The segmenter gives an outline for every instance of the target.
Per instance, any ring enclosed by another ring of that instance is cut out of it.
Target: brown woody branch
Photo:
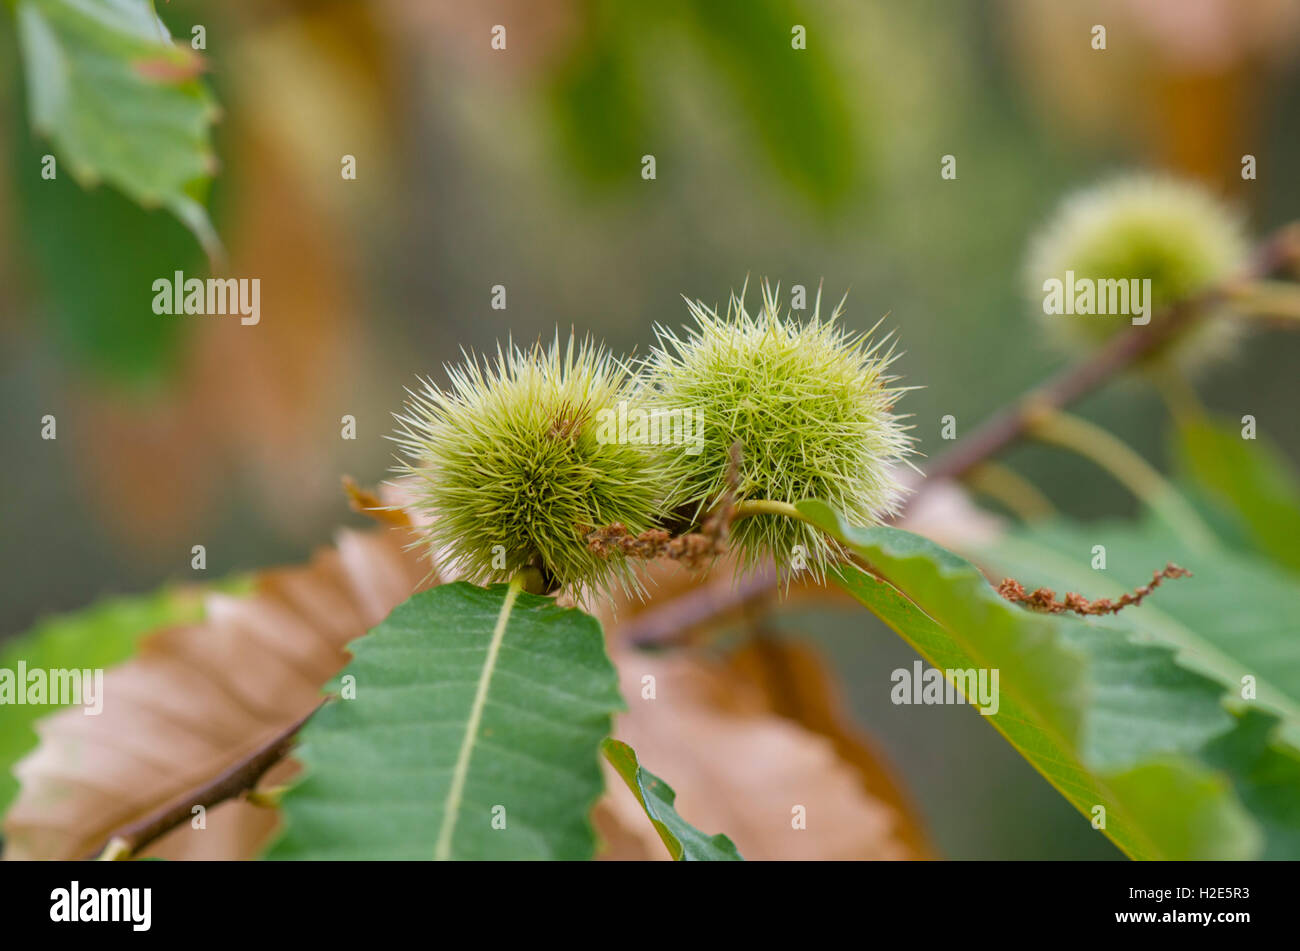
[[[288,755],[301,728],[330,698],[325,698],[308,713],[246,755],[242,759],[211,779],[191,789],[139,820],[119,828],[109,835],[103,846],[86,858],[95,858],[111,845],[124,858],[134,856],[153,842],[192,817],[195,805],[208,808],[253,790],[266,772]]]
[[[1292,224],[1273,233],[1259,245],[1251,262],[1238,278],[1199,296],[1176,304],[1144,327],[1114,336],[1090,357],[1062,371],[994,415],[929,467],[925,480],[907,502],[912,505],[932,484],[962,477],[1024,436],[1044,409],[1061,410],[1153,352],[1212,305],[1228,297],[1239,284],[1266,277],[1285,267],[1296,268],[1300,263],[1300,224]],[[638,646],[667,646],[685,641],[697,627],[775,594],[778,583],[775,570],[758,572],[736,586],[715,585],[697,590],[640,614],[628,627],[629,642]]]
[[[1227,287],[1180,304],[1142,333],[1131,331],[1111,340],[1091,358],[1064,371],[993,417],[936,462],[914,498],[925,491],[925,485],[947,478],[958,478],[1023,436],[1042,407],[1063,408],[1152,351],[1209,305],[1227,295]],[[325,698],[313,709],[214,778],[190,790],[141,819],[115,830],[90,858],[99,857],[111,844],[124,857],[133,856],[191,817],[195,805],[207,808],[252,791],[265,773],[289,754],[300,729],[330,698]],[[696,589],[634,617],[624,628],[623,636],[634,646],[665,645],[683,640],[692,630],[774,594],[779,580],[771,567],[756,571],[734,585],[722,582]],[[1110,613],[1141,601],[1165,577],[1180,577],[1191,573],[1171,564],[1154,574],[1152,582],[1112,603],[1105,599],[1091,601],[1069,592],[1064,602],[1056,602],[1053,592],[1043,588],[1026,595],[1020,583],[1008,578],[998,590],[1004,597],[1057,613],[1068,610],[1086,614]],[[1300,231],[1294,226],[1276,233],[1262,245],[1244,280],[1263,277],[1300,258]],[[730,491],[697,538],[712,550],[729,528],[733,499]],[[611,526],[593,533],[592,542],[614,547],[670,545],[675,539],[627,537]],[[352,484],[347,487],[355,509],[375,515],[387,508]],[[733,446],[732,468],[738,467]]]
[[[1224,300],[1239,283],[1265,277],[1294,262],[1300,254],[1300,229],[1293,225],[1276,232],[1261,244],[1246,271],[1235,280],[1173,306],[1145,327],[1112,337],[1090,358],[1064,370],[992,417],[950,451],[939,458],[927,474],[927,482],[961,477],[981,462],[995,455],[1025,434],[1042,408],[1061,409],[1073,403],[1119,372],[1131,366],[1152,353],[1213,305]]]

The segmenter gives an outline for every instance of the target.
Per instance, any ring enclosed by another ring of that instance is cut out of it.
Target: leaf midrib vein
[[[522,587],[522,580],[517,576],[508,587],[489,643],[487,652],[445,803],[442,821],[434,853],[434,860],[450,860],[452,840],[466,783],[476,735],[478,731],[500,648],[514,603]]]

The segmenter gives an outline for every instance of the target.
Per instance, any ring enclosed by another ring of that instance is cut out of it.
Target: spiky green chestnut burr
[[[1239,218],[1198,185],[1152,174],[1132,174],[1102,183],[1069,196],[1030,243],[1025,272],[1026,290],[1037,312],[1059,344],[1067,350],[1094,345],[1132,326],[1131,316],[1046,312],[1047,281],[1066,282],[1068,274],[1080,289],[1083,282],[1150,280],[1149,312],[1153,327],[1172,304],[1193,297],[1237,275],[1249,255],[1249,243]],[[1233,322],[1212,319],[1220,315],[1221,307],[1185,329],[1154,353],[1151,360],[1193,368],[1231,349],[1237,334]]]
[[[681,335],[660,326],[658,344],[644,366],[648,400],[663,414],[696,414],[702,421],[702,438],[691,445],[659,446],[669,507],[696,522],[725,496],[731,472],[731,446],[738,443],[741,451],[736,500],[742,504],[763,500],[790,503],[812,498],[824,499],[856,525],[874,524],[895,510],[903,493],[892,468],[909,453],[911,441],[894,409],[900,393],[888,371],[894,352],[882,350],[887,338],[871,343],[870,334],[851,334],[842,327],[840,307],[827,319],[821,314],[819,293],[812,317],[803,322],[781,313],[777,294],[764,285],[761,310],[748,313],[743,294],[731,297],[725,318],[698,302],[688,304],[695,324]],[[783,577],[803,567],[820,576],[833,552],[824,535],[801,522],[780,514],[756,514],[737,519],[729,528],[743,569],[773,558]]]
[[[619,522],[635,533],[651,528],[662,496],[654,464],[646,446],[607,438],[600,425],[626,401],[634,400],[636,387],[629,371],[600,347],[570,338],[565,348],[557,340],[548,347],[499,349],[495,362],[470,360],[448,370],[451,386],[444,391],[426,379],[410,397],[396,437],[405,457],[400,471],[415,477],[418,506],[431,516],[426,539],[434,555],[474,582],[504,581],[523,569],[536,569],[550,586],[600,589],[612,583],[636,588],[630,565],[622,557],[598,556],[587,548],[586,533],[597,527]]]

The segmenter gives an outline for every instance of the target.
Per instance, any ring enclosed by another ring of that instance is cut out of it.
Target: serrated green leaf
[[[1300,589],[1292,575],[1246,553],[1223,550],[1190,550],[1158,520],[1149,517],[1144,523],[1104,522],[1082,526],[1061,522],[1044,522],[1012,532],[977,552],[982,561],[1029,586],[1078,591],[1089,597],[1115,597],[1148,580],[1152,571],[1171,560],[1195,572],[1191,579],[1165,584],[1139,607],[1093,621],[1136,642],[1159,643],[1174,649],[1179,665],[1217,680],[1228,688],[1220,701],[1235,714],[1234,730],[1210,741],[1198,754],[1200,760],[1224,773],[1264,835],[1264,859],[1300,857],[1300,640],[1295,635]],[[1106,569],[1095,570],[1091,567],[1095,545],[1105,546]],[[1242,696],[1245,676],[1253,678],[1254,698]]]
[[[355,657],[334,684],[355,683],[355,699],[338,699],[324,707],[303,729],[299,754],[306,775],[282,800],[286,829],[268,857],[279,859],[587,859],[595,848],[588,814],[603,789],[598,748],[610,730],[612,712],[624,708],[598,622],[577,610],[558,608],[551,599],[520,593],[505,584],[484,589],[460,581],[417,594],[399,606],[378,627],[349,646]]]
[[[1106,776],[1106,787],[1116,801],[1123,803],[1127,814],[1145,818],[1150,830],[1159,835],[1164,851],[1160,856],[1132,856],[1136,858],[1243,860],[1259,857],[1265,841],[1260,825],[1235,801],[1229,778],[1182,757],[1165,760],[1159,759]]]
[[[1232,780],[1240,798],[1263,829],[1265,836],[1265,850],[1261,858],[1271,860],[1292,859],[1300,854],[1300,753],[1283,743],[1277,742],[1277,719],[1260,711],[1248,710],[1240,716],[1237,728],[1231,733],[1210,743],[1204,752],[1206,761],[1224,771]]]
[[[909,642],[931,665],[942,670],[998,669],[999,709],[987,718],[1082,814],[1093,819],[1095,806],[1105,806],[1105,834],[1133,858],[1251,858],[1263,848],[1260,826],[1247,812],[1228,777],[1202,758],[1208,743],[1231,734],[1235,723],[1220,702],[1224,685],[1178,665],[1172,647],[1135,641],[1129,634],[1089,619],[1037,614],[1003,600],[971,563],[914,534],[887,527],[864,529],[847,526],[822,502],[801,502],[797,508],[807,518],[845,543],[881,577],[845,565],[836,579]]]
[[[54,143],[60,159],[84,187],[106,181],[146,208],[165,207],[192,232],[211,257],[219,255],[220,245],[203,203],[216,163],[209,130],[218,112],[215,103],[199,77],[201,62],[194,51],[174,44],[148,0],[18,0],[15,11],[26,77],[30,117],[34,128]]]
[[[1300,639],[1297,635],[1297,619],[1300,615],[1300,584],[1293,575],[1249,554],[1217,548],[1209,551],[1191,549],[1153,517],[1141,523],[1110,521],[1081,525],[1046,521],[1008,534],[973,553],[1001,575],[1014,576],[1028,588],[1047,586],[1061,593],[1074,590],[1090,598],[1118,596],[1150,580],[1153,571],[1172,561],[1193,572],[1193,578],[1165,583],[1137,609],[1093,621],[1136,640],[1161,643],[1177,650],[1180,665],[1221,682],[1228,691],[1226,702],[1236,711],[1254,708],[1270,712],[1281,720],[1280,733],[1293,747],[1300,748]],[[1105,548],[1106,569],[1091,568],[1094,546]],[[1255,697],[1248,701],[1241,698],[1242,677],[1253,677]]]
[[[1300,570],[1300,486],[1281,453],[1271,441],[1260,434],[1253,440],[1242,439],[1239,425],[1207,421],[1193,421],[1181,425],[1177,432],[1176,450],[1180,468],[1193,485],[1211,498],[1218,506],[1237,519],[1256,550],[1294,571]]]
[[[205,267],[204,255],[185,228],[162,209],[144,210],[116,189],[82,189],[69,174],[47,181],[32,173],[48,149],[20,125],[15,131],[9,164],[12,190],[24,240],[18,250],[36,291],[31,315],[76,371],[121,386],[133,386],[146,393],[178,369],[185,339],[194,329],[194,323],[158,317],[151,310],[152,282],[178,269],[193,274]]]
[[[636,797],[675,861],[739,861],[743,860],[732,841],[724,834],[706,835],[685,821],[675,810],[675,791],[664,781],[640,766],[635,751],[626,744],[614,739],[606,739],[602,745],[602,751]]]

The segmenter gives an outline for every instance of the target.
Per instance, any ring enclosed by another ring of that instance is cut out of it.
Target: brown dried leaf
[[[663,611],[661,599],[720,594],[734,583],[731,564],[722,561],[704,578],[669,561],[648,565],[653,597],[649,603],[626,599],[616,602],[602,617],[629,711],[617,719],[614,735],[636,749],[640,763],[675,788],[679,813],[702,832],[728,834],[746,859],[888,859],[929,857],[930,851],[918,821],[883,760],[841,714],[830,677],[811,650],[788,644],[769,644],[767,658],[799,686],[796,692],[770,668],[759,669],[753,661],[754,644],[742,648],[726,663],[713,662],[689,647],[659,654],[636,651],[629,642],[628,631],[643,631],[645,617]],[[607,793],[596,816],[606,846],[601,857],[611,859],[668,858],[658,836],[614,772],[607,772]],[[834,595],[818,585],[795,584],[786,599],[830,601]],[[752,621],[771,606],[769,597],[731,611],[728,619]],[[807,809],[807,829],[796,830],[790,825],[795,804]],[[655,700],[642,699],[643,676],[654,676]]]
[[[161,631],[143,643],[139,656],[105,673],[103,713],[87,717],[79,707],[62,710],[37,724],[41,745],[14,768],[22,787],[5,821],[6,858],[77,859],[99,850],[113,830],[142,817],[233,765],[305,714],[319,701],[321,686],[347,662],[346,643],[363,634],[422,584],[427,568],[403,548],[410,537],[404,528],[369,533],[341,532],[337,548],[320,552],[308,566],[271,571],[261,577],[258,592],[246,598],[213,595],[203,623]],[[274,813],[235,801],[212,809],[206,830],[181,827],[158,844],[168,855],[240,859],[253,853],[272,828]],[[263,782],[288,776],[286,764]]]
[[[251,598],[213,597],[205,623],[162,632],[147,641],[139,656],[106,674],[104,714],[85,718],[78,709],[60,712],[38,726],[42,745],[16,768],[24,786],[6,822],[9,858],[74,858],[97,851],[111,832],[210,779],[300,717],[316,702],[321,686],[346,662],[345,644],[373,626],[426,578],[425,565],[403,547],[410,535],[394,527],[372,534],[344,533],[337,549],[320,553],[309,566],[268,572]],[[640,605],[623,604],[618,619],[605,618],[631,710],[620,718],[615,734],[634,745],[643,762],[675,786],[683,815],[703,830],[726,832],[749,858],[905,858],[924,854],[899,805],[888,805],[888,789],[864,778],[864,769],[833,731],[832,716],[812,702],[797,710],[738,660],[729,668],[685,653],[658,657],[619,647],[618,627],[637,614]],[[257,856],[275,827],[275,812],[239,799],[209,809],[203,831],[181,825],[146,852],[170,858],[235,859]],[[593,815],[608,858],[660,858],[666,855],[656,834],[622,783],[610,776],[609,789]],[[659,594],[677,594],[699,583],[693,576],[669,565]],[[285,761],[263,778],[262,787],[285,783],[297,767]],[[807,830],[791,828],[791,810],[796,803],[808,810]],[[641,701],[641,677],[655,675],[657,700]]]
[[[883,754],[847,714],[836,682],[819,653],[806,644],[788,639],[765,636],[760,633],[728,656],[729,669],[759,688],[772,713],[791,719],[809,730],[830,740],[838,756],[856,771],[863,789],[867,794],[892,809],[898,821],[894,832],[914,858],[932,858],[934,853],[920,815]]]
[[[839,756],[832,741],[778,715],[761,712],[741,712],[718,705],[718,698],[754,691],[753,685],[700,658],[683,654],[663,655],[616,650],[615,658],[629,711],[618,718],[613,735],[634,747],[641,763],[674,787],[678,812],[702,832],[728,834],[746,859],[904,859],[915,855],[900,836],[898,815],[882,802],[868,795],[853,767]],[[607,767],[603,859],[669,858],[637,801]],[[643,699],[643,677],[654,676],[655,699]],[[795,829],[793,823],[795,806],[804,807],[807,828]],[[617,823],[618,833],[611,832],[609,822]]]

